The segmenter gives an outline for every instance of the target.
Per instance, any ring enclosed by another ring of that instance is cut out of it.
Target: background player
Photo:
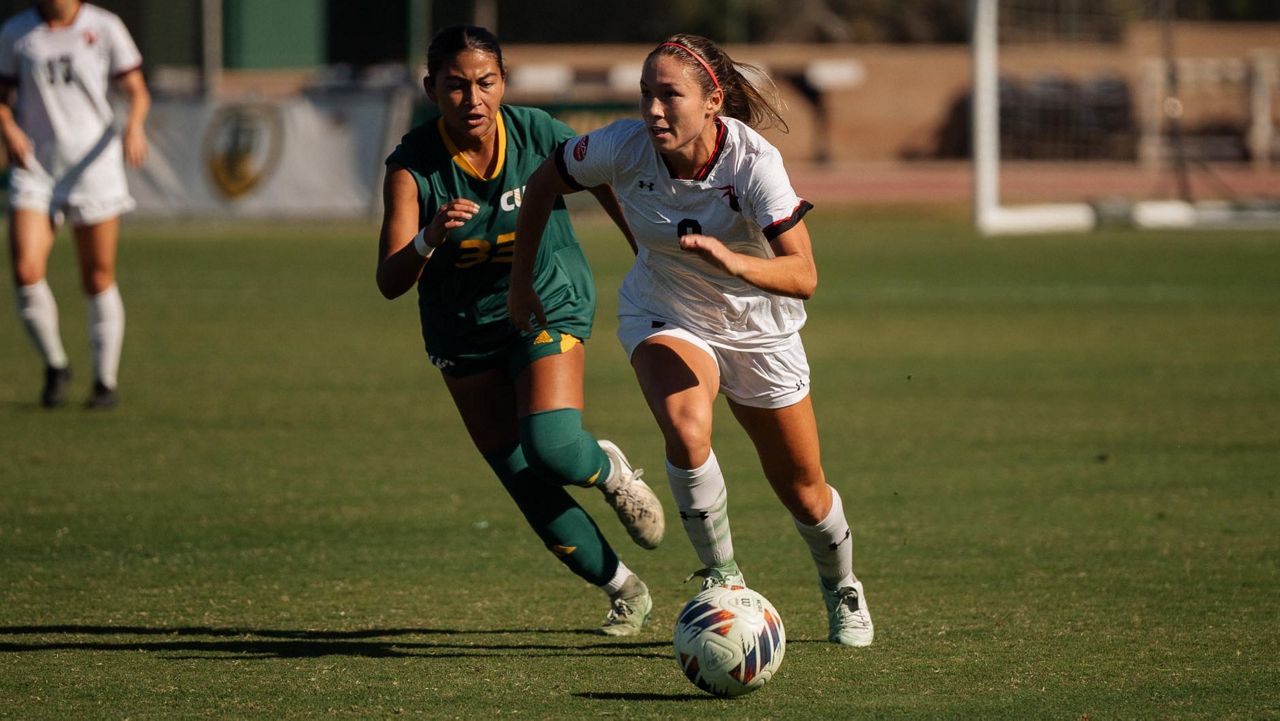
[[[141,55],[122,21],[112,13],[79,0],[41,0],[32,8],[13,17],[0,28],[0,129],[11,165],[9,236],[19,315],[47,366],[41,400],[48,407],[64,404],[71,371],[60,335],[58,309],[45,277],[57,226],[64,216],[72,224],[80,264],[82,288],[88,299],[89,332],[95,379],[88,405],[97,409],[114,407],[126,315],[116,283],[116,254],[120,215],[135,207],[126,183],[122,159],[137,168],[148,154],[144,123],[151,103],[141,70]],[[117,132],[108,94],[113,78],[129,102],[122,135]]]
[[[806,317],[802,300],[811,296],[818,280],[804,216],[812,206],[794,193],[778,151],[752,128],[781,118],[776,109],[715,44],[702,37],[680,34],[660,44],[645,60],[641,82],[641,121],[624,120],[567,142],[529,181],[519,219],[509,307],[513,320],[527,328],[546,321],[545,296],[530,280],[533,259],[556,196],[606,183],[615,187],[638,246],[638,255],[619,292],[619,333],[647,401],[664,435],[669,480],[685,529],[703,565],[704,585],[744,583],[733,553],[727,513],[725,482],[711,444],[714,399],[721,392],[752,440],[772,488],[790,513],[816,564],[828,612],[830,641],[864,647],[874,639],[862,585],[853,574],[850,533],[839,494],[828,485],[821,465],[817,427],[809,392],[809,368],[799,333]]]
[[[545,299],[549,323],[537,332],[521,332],[510,323],[505,306],[518,205],[528,176],[572,131],[540,110],[502,105],[506,73],[497,39],[483,28],[458,26],[442,29],[430,43],[424,87],[440,114],[407,134],[387,162],[377,284],[386,297],[395,298],[417,284],[423,337],[430,360],[441,372],[471,438],[544,543],[576,574],[607,592],[612,606],[600,631],[611,636],[638,633],[652,606],[647,588],[618,558],[587,513],[567,494],[562,484],[599,487],[640,546],[653,549],[662,538],[664,523],[660,502],[614,444],[596,440],[582,428],[584,353],[582,341],[590,335],[595,305],[594,283],[562,201],[555,204],[542,253],[535,260],[535,283]],[[613,191],[606,186],[594,192],[626,233]]]

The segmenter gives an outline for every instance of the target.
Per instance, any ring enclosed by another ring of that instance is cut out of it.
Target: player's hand
[[[480,210],[479,205],[470,199],[453,199],[439,207],[436,213],[426,228],[425,241],[430,248],[437,248],[445,242],[449,231],[464,225]]]
[[[737,268],[739,255],[728,248],[715,237],[691,233],[681,236],[679,240],[680,247],[684,250],[695,253],[714,266],[731,275],[738,275]]]
[[[28,136],[16,126],[6,132],[3,139],[6,147],[9,163],[16,167],[24,169],[31,169],[28,160],[33,152],[33,146]]]
[[[537,293],[529,283],[520,283],[513,281],[508,293],[507,304],[511,322],[520,330],[530,332],[534,330],[533,318],[536,318],[538,327],[546,329],[547,321],[544,308]]]
[[[123,138],[123,149],[126,162],[132,167],[141,167],[148,154],[148,141],[141,125],[127,129]]]

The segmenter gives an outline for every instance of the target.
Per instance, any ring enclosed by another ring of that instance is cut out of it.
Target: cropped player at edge
[[[440,31],[429,45],[424,89],[440,113],[408,133],[388,159],[376,281],[383,295],[392,300],[417,285],[422,333],[429,359],[440,371],[471,438],[542,541],[572,572],[606,592],[611,607],[599,632],[616,637],[638,633],[653,607],[646,585],[620,561],[591,518],[562,487],[568,485],[599,488],[639,546],[654,549],[664,534],[661,504],[615,444],[597,440],[582,428],[584,340],[590,336],[595,310],[595,285],[562,201],[555,203],[542,253],[535,259],[533,280],[547,303],[548,324],[535,332],[522,332],[508,320],[506,301],[517,213],[527,178],[572,131],[540,110],[502,105],[506,72],[497,38],[483,28],[457,25]],[[592,191],[626,234],[626,227],[611,188],[604,185]]]
[[[870,646],[874,631],[862,586],[853,573],[850,532],[839,493],[828,485],[821,465],[817,427],[809,392],[809,368],[799,332],[805,320],[803,300],[813,294],[818,280],[804,217],[812,206],[794,193],[778,151],[753,129],[773,121],[786,128],[776,108],[721,49],[705,38],[680,33],[659,44],[646,58],[640,82],[642,120],[623,120],[566,142],[529,180],[519,220],[509,305],[511,317],[525,328],[545,321],[547,298],[532,281],[532,263],[556,196],[605,183],[614,187],[638,246],[637,258],[619,290],[619,335],[665,441],[669,482],[686,532],[702,564],[703,587],[746,584],[734,556],[727,513],[726,486],[711,443],[713,403],[720,392],[754,443],[768,481],[791,515],[815,562],[828,613],[830,641],[851,646]]]
[[[60,333],[58,308],[45,276],[58,225],[64,217],[71,223],[78,253],[82,288],[88,300],[89,330],[95,381],[87,406],[109,409],[117,404],[117,380],[125,326],[124,306],[116,283],[116,254],[120,215],[136,205],[128,191],[123,162],[139,167],[148,153],[144,125],[151,101],[141,72],[142,58],[126,27],[115,14],[79,0],[40,0],[34,7],[9,19],[0,30],[0,128],[10,163],[9,199],[10,209],[9,236],[19,316],[45,362],[45,380],[41,401],[47,408],[64,404],[71,373]],[[109,83],[114,80],[130,104],[121,139],[108,98]]]

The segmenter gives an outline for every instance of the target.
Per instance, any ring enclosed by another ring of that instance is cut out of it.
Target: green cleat
[[[648,619],[652,609],[652,599],[646,586],[637,576],[632,575],[624,584],[622,589],[611,598],[611,608],[599,629],[599,634],[616,637],[638,635]]]
[[[700,577],[703,592],[716,586],[722,586],[728,588],[746,588],[745,578],[735,562],[731,562],[729,566],[711,567],[701,569],[690,574],[684,581],[687,582]]]

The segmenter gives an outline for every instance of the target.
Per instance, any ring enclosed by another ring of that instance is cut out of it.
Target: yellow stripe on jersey
[[[497,138],[497,162],[492,176],[486,177],[481,171],[477,170],[461,151],[456,146],[447,133],[444,118],[440,117],[437,121],[437,129],[442,138],[446,148],[454,161],[465,173],[483,181],[493,180],[501,174],[505,161],[507,139],[505,125],[501,111],[496,114]]]

